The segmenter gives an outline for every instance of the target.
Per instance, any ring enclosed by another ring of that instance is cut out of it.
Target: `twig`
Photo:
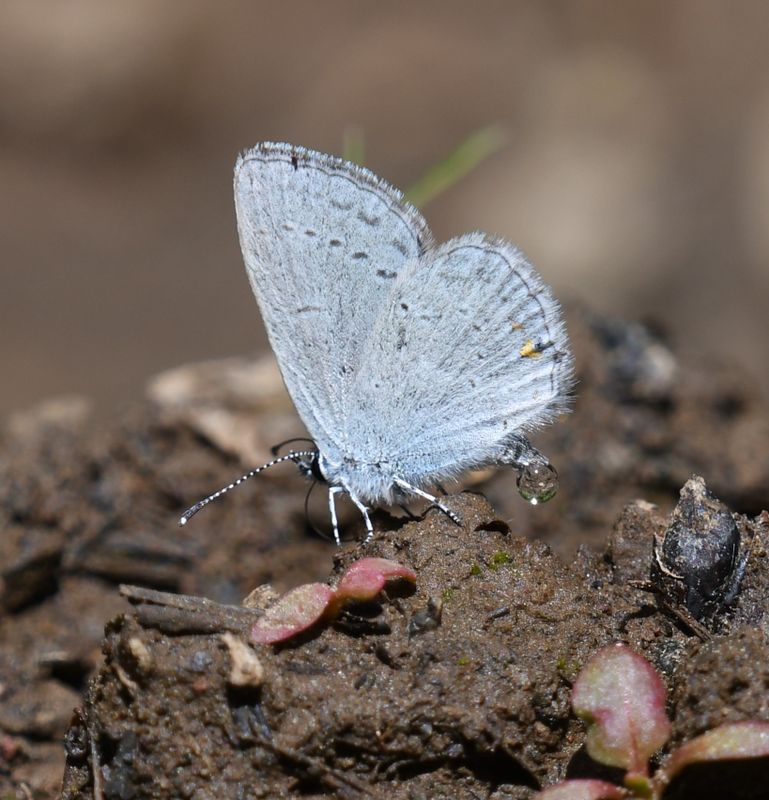
[[[205,598],[162,592],[137,586],[121,585],[120,592],[133,606],[138,621],[144,627],[154,628],[169,634],[209,634],[227,630],[238,633],[247,632],[261,616],[261,612],[247,608],[220,604]]]
[[[627,583],[635,588],[653,594],[657,600],[660,610],[673,618],[681,625],[704,642],[713,638],[713,634],[701,623],[697,620],[685,606],[675,606],[668,602],[661,589],[649,581],[632,580]]]
[[[275,741],[267,739],[263,736],[255,734],[259,745],[276,755],[290,760],[302,766],[312,774],[318,775],[332,789],[339,790],[346,786],[356,791],[365,797],[369,797],[381,800],[381,795],[362,782],[330,767],[321,761],[305,755],[294,749],[277,744]]]
[[[91,761],[91,769],[93,780],[93,800],[104,800],[102,777],[101,768],[96,739],[97,738],[90,724],[87,727],[90,745]]]

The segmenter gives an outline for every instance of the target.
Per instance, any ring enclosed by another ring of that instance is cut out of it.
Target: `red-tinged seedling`
[[[622,800],[630,796],[627,790],[601,780],[577,779],[550,787],[537,794],[537,800]]]
[[[264,614],[253,627],[251,637],[255,642],[263,644],[272,644],[286,640],[308,629],[322,618],[334,596],[334,590],[326,584],[312,583],[299,586],[284,595],[266,609]]]
[[[627,781],[642,780],[648,777],[648,760],[670,737],[670,724],[665,712],[666,692],[661,679],[649,662],[622,643],[602,649],[591,658],[580,673],[573,687],[572,704],[575,713],[588,724],[586,751],[595,760],[607,765],[627,770]]]
[[[252,640],[262,644],[275,644],[291,638],[324,619],[328,621],[334,619],[345,604],[352,601],[363,602],[375,599],[390,579],[405,579],[415,583],[417,575],[408,568],[396,562],[380,558],[364,558],[353,563],[343,574],[336,589],[320,583],[302,585],[290,591],[269,607],[252,629]]]
[[[366,602],[374,599],[384,587],[386,582],[393,579],[401,578],[412,582],[416,582],[416,574],[410,569],[396,562],[381,558],[364,558],[353,563],[342,576],[337,587],[337,596],[345,601],[351,601]]]
[[[666,785],[686,767],[690,765],[716,761],[732,761],[769,756],[769,723],[752,720],[720,725],[719,726],[689,741],[673,752],[657,777],[661,785]]]
[[[664,800],[665,787],[688,766],[708,762],[724,762],[769,757],[769,722],[751,720],[722,725],[690,741],[671,754],[662,768],[652,777],[649,773],[649,759],[667,740],[670,734],[670,724],[665,713],[665,691],[660,677],[646,660],[622,643],[602,649],[591,658],[580,673],[574,685],[572,703],[575,713],[588,724],[586,748],[593,760],[608,766],[619,767],[626,771],[622,787],[591,780],[569,780],[544,790],[537,795],[537,800],[597,800],[617,798],[644,798],[648,800]]]

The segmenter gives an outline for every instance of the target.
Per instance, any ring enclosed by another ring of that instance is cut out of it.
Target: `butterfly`
[[[255,469],[189,509],[181,518],[181,525],[206,504],[268,467],[291,459],[305,473],[325,483],[335,539],[339,542],[336,496],[347,495],[363,515],[368,539],[373,535],[370,507],[424,497],[457,522],[457,516],[428,490],[473,468],[507,464],[519,469],[519,487],[531,502],[547,499],[556,491],[555,470],[524,436],[567,410],[573,383],[573,361],[560,307],[549,289],[519,249],[503,239],[475,231],[437,244],[423,216],[400,192],[368,170],[339,158],[288,144],[262,143],[240,155],[235,168],[234,187],[238,232],[247,274],[288,392],[313,441],[314,449],[293,451]]]

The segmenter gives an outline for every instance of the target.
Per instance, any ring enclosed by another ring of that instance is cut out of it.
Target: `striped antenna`
[[[248,472],[226,486],[205,498],[199,501],[184,512],[180,518],[179,525],[183,526],[206,505],[238,486],[242,483],[269,468],[283,462],[288,461],[299,462],[301,458],[309,456],[314,457],[317,451],[292,451]]]

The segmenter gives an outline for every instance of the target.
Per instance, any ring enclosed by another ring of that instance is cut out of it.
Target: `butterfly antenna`
[[[307,442],[315,446],[315,441],[307,437],[294,437],[283,441],[275,445],[270,448],[272,455],[277,456],[281,448],[288,444],[301,441],[303,442]]]
[[[301,458],[315,455],[315,451],[293,451],[285,455],[277,458],[248,472],[226,486],[205,498],[199,501],[184,512],[181,516],[178,525],[183,526],[196,514],[204,507],[214,500],[240,485],[247,480],[271,467],[283,462],[290,461],[299,462]]]

